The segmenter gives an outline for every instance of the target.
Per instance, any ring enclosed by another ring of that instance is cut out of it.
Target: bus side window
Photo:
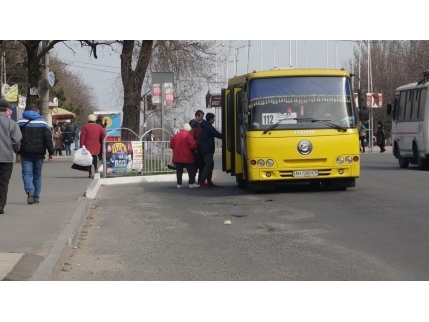
[[[412,111],[411,120],[413,121],[417,121],[418,119],[419,100],[420,93],[420,89],[415,89],[417,90],[414,90],[413,100],[412,107]]]
[[[426,102],[427,96],[427,88],[422,88],[420,94],[419,104],[419,108],[418,119],[421,121],[423,121],[424,117],[425,108],[427,104]]]
[[[398,117],[397,115],[399,104],[399,96],[395,96],[394,104],[392,113],[393,119],[394,120],[396,121]]]
[[[403,91],[400,93],[400,97],[397,120],[399,121],[403,121],[404,119],[405,108],[406,98],[406,93],[407,92]]]
[[[410,90],[408,91],[407,92],[407,96],[406,103],[405,107],[404,120],[409,121],[411,118],[412,106],[413,92],[414,91]]]

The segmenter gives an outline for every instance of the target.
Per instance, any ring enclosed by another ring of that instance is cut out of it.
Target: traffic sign
[[[52,86],[53,88],[55,81],[55,76],[53,72],[49,72],[48,77],[48,82],[51,88]]]

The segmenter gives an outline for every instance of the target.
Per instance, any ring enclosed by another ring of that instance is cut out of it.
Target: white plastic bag
[[[103,170],[103,164],[100,164],[102,165],[98,168],[98,172],[101,172],[99,173],[103,172],[104,168]]]
[[[90,152],[83,146],[83,147],[78,149],[75,153],[73,157],[73,162],[78,165],[83,166],[88,166],[92,165],[93,158]]]

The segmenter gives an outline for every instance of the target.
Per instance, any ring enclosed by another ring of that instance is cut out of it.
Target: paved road
[[[60,276],[60,280],[429,280],[428,232],[429,227],[428,208],[429,173],[412,169],[399,169],[396,161],[388,151],[384,154],[375,153],[362,155],[362,175],[355,187],[344,192],[330,191],[311,191],[307,185],[285,185],[274,193],[251,193],[237,189],[235,181],[228,175],[216,171],[215,180],[221,187],[217,189],[176,189],[174,183],[154,183],[101,187],[97,196],[96,210],[84,232],[84,239],[69,259]],[[231,220],[232,225],[224,225],[224,220]]]

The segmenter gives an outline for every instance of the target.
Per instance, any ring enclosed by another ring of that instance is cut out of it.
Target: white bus
[[[399,87],[395,90],[395,98],[393,108],[391,104],[387,104],[387,111],[388,115],[392,115],[392,150],[393,154],[398,160],[400,168],[406,168],[411,164],[417,165],[420,170],[429,169],[429,112],[428,91],[429,83],[424,82],[429,79],[425,74],[425,79],[419,82],[406,85]]]

